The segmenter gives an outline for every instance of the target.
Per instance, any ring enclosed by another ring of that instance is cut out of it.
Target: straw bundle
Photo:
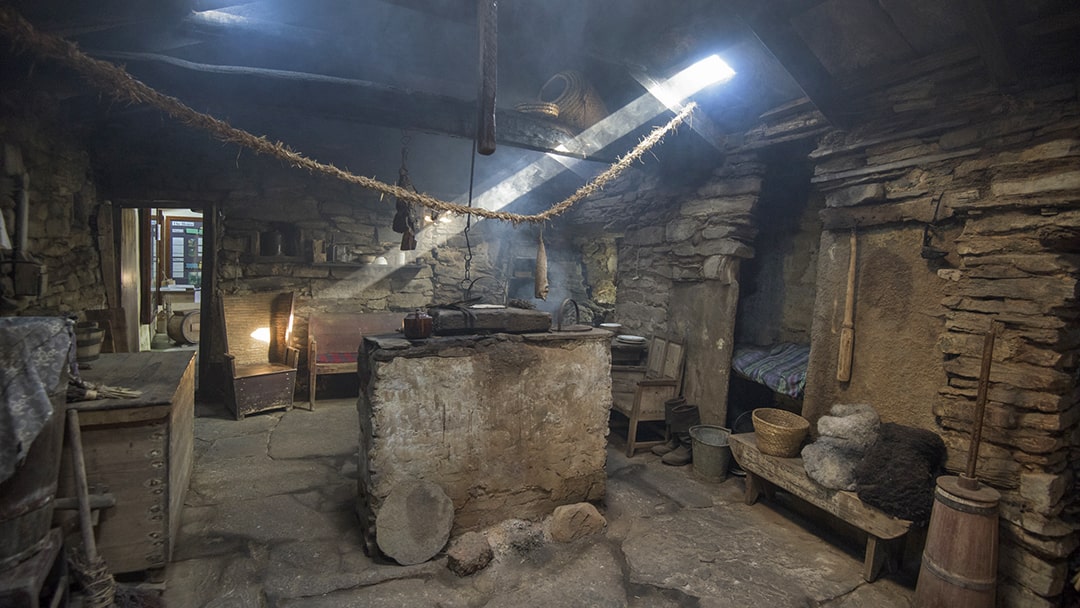
[[[559,109],[559,117],[565,122],[577,128],[586,129],[607,116],[608,110],[593,86],[588,83],[579,71],[563,71],[552,76],[542,87],[539,94],[540,101],[555,104]]]
[[[524,102],[516,105],[515,110],[520,112],[540,115],[549,118],[558,118],[560,111],[559,106],[553,103],[539,102]]]

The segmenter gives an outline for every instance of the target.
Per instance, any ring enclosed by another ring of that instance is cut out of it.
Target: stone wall
[[[814,181],[826,196],[819,260],[812,349],[805,413],[813,420],[835,402],[867,401],[886,419],[939,431],[949,448],[948,469],[957,473],[965,464],[984,335],[995,318],[1005,324],[995,348],[978,476],[1002,492],[999,597],[1004,606],[1052,606],[1058,603],[1069,573],[1067,559],[1079,546],[1076,532],[1078,447],[1077,360],[1080,335],[1076,325],[1080,242],[1080,175],[1078,171],[1080,111],[1076,83],[1050,84],[1007,97],[991,91],[975,65],[898,87],[875,99],[890,110],[850,131],[827,136],[810,156],[816,164]],[[834,379],[851,225],[858,225],[858,269],[856,289],[855,352],[851,383],[841,384]],[[924,226],[933,224],[928,250],[924,248]],[[921,107],[918,118],[903,109]]]
[[[738,278],[740,260],[753,257],[753,214],[761,189],[765,166],[753,153],[731,155],[695,189],[667,186],[654,175],[639,172],[621,180],[599,200],[591,200],[574,214],[574,220],[588,227],[603,224],[606,231],[617,235],[616,294],[613,321],[623,324],[627,332],[648,336],[660,333],[685,342],[687,362],[683,394],[701,408],[702,421],[709,424],[725,424],[726,398],[739,289]]]
[[[87,152],[69,130],[36,117],[5,114],[0,120],[0,142],[2,146],[3,166],[17,170],[20,165],[30,176],[28,248],[35,259],[46,264],[48,279],[45,295],[40,298],[29,297],[9,298],[11,285],[6,275],[2,280],[0,314],[37,315],[49,316],[75,313],[107,307],[97,239],[97,228],[101,220],[112,222],[110,207],[100,205]],[[0,208],[9,236],[15,240],[15,201],[12,196],[12,188],[16,178],[5,170],[0,177]],[[39,104],[39,115],[49,115]]]

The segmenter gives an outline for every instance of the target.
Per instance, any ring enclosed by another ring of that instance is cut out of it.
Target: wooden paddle
[[[856,229],[852,227],[850,239],[850,256],[846,290],[845,313],[840,336],[840,343],[837,370],[837,380],[843,382],[850,382],[853,354],[854,330],[853,318],[856,265]]]

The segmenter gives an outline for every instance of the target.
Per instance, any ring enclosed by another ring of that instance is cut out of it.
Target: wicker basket
[[[785,410],[773,408],[758,408],[753,411],[752,416],[756,439],[759,451],[764,454],[788,458],[795,457],[799,454],[800,447],[809,430],[809,422],[803,417]]]
[[[524,103],[520,103],[515,106],[515,110],[520,112],[540,115],[549,118],[558,118],[559,114],[559,107],[556,103],[538,102],[528,102]]]
[[[540,102],[553,103],[558,106],[560,120],[578,129],[586,129],[609,115],[608,111],[595,88],[578,71],[564,71],[554,75],[544,84],[538,95]]]

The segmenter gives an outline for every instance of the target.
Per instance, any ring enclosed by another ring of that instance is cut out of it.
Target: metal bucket
[[[35,554],[47,541],[51,523],[57,486],[65,425],[67,377],[65,373],[61,377],[61,387],[49,396],[53,406],[52,414],[31,445],[23,462],[17,467],[14,475],[0,484],[0,571],[4,571]]]
[[[730,430],[723,427],[707,425],[699,425],[690,427],[689,431],[692,441],[693,466],[695,473],[709,480],[718,481],[723,481],[727,478],[727,474],[731,461],[731,450],[729,444]]]

